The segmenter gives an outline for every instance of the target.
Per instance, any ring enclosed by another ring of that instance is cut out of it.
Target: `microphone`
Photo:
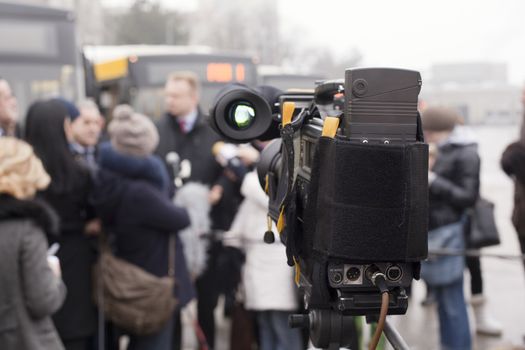
[[[175,187],[177,188],[182,186],[182,180],[179,176],[180,170],[180,157],[177,152],[172,151],[168,153],[167,152],[165,159],[167,164],[168,164],[172,167],[173,173],[173,179]]]
[[[173,179],[175,187],[178,188],[183,185],[183,180],[189,178],[191,175],[191,164],[189,160],[185,159],[181,160],[177,152],[172,151],[167,153],[165,159],[167,164],[171,165],[173,172]]]
[[[242,182],[242,181],[248,170],[244,164],[243,164],[238,155],[239,148],[235,145],[218,141],[213,145],[212,149],[212,153],[215,157],[218,163],[225,169],[230,171],[234,176],[237,181]]]
[[[177,174],[179,170],[180,156],[175,152],[174,151],[167,153],[167,154],[165,158],[166,162],[174,168],[173,171],[174,169],[175,174]]]

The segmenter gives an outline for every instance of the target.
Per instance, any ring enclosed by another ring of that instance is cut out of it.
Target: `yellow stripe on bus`
[[[97,81],[105,81],[119,78],[124,77],[128,74],[128,58],[121,58],[123,59],[118,59],[110,61],[99,63],[94,65],[94,69],[95,77]]]

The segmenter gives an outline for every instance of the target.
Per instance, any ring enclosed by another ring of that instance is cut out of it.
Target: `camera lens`
[[[229,140],[235,142],[247,142],[260,137],[270,130],[272,123],[272,111],[268,102],[256,91],[244,86],[232,85],[222,90],[217,96],[214,104],[210,112],[210,119],[211,125],[220,135]]]
[[[229,113],[228,120],[228,124],[232,127],[238,130],[248,129],[253,123],[255,119],[255,110],[252,104],[248,102],[242,101],[240,102],[234,102],[230,108]]]

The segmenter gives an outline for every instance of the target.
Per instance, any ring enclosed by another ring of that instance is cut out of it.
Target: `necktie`
[[[179,129],[180,127],[181,132],[185,134],[186,132],[186,121],[183,119],[178,119]]]

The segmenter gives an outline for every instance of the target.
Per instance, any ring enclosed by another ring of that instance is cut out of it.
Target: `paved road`
[[[479,336],[475,337],[475,349],[484,350],[498,350],[517,349],[524,345],[523,338],[525,334],[525,273],[521,264],[513,261],[505,261],[492,258],[483,258],[482,265],[486,295],[489,299],[488,306],[490,312],[505,328],[503,336],[499,338],[483,337]],[[482,161],[482,194],[496,204],[496,213],[498,225],[501,232],[502,244],[497,247],[486,249],[487,252],[514,254],[518,254],[519,250],[515,232],[510,221],[512,206],[513,184],[500,169],[499,160],[502,152],[507,145],[517,138],[518,126],[485,126],[475,128],[479,138],[480,144],[479,148]],[[438,334],[436,314],[434,308],[420,306],[420,302],[424,296],[424,288],[421,282],[415,282],[413,289],[413,295],[407,315],[390,317],[412,349],[430,350],[438,349]],[[217,349],[222,350],[228,349],[228,343],[229,325],[228,321],[221,320],[218,326]],[[466,286],[465,290],[468,291],[469,276],[467,272],[465,280]]]
[[[482,263],[485,291],[489,300],[488,307],[491,314],[502,323],[505,329],[502,338],[479,336],[475,337],[475,348],[480,350],[511,349],[519,345],[524,346],[523,336],[525,335],[525,273],[521,264],[513,261],[508,261],[491,258],[483,258]],[[502,152],[509,143],[518,137],[518,126],[484,126],[475,128],[480,143],[479,148],[482,164],[481,180],[482,184],[482,195],[496,203],[496,216],[501,235],[502,244],[497,247],[485,249],[486,252],[496,253],[519,254],[519,247],[515,232],[510,221],[512,208],[513,184],[500,169],[499,160]],[[414,293],[407,316],[401,317],[396,317],[395,321],[400,331],[405,337],[412,349],[437,349],[438,339],[437,319],[433,308],[425,308],[418,305],[424,296],[424,287],[417,281],[414,286]],[[466,273],[466,292],[470,291],[468,273]]]

